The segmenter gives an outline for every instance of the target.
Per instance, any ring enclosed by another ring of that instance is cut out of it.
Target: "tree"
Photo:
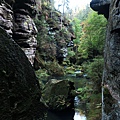
[[[106,20],[102,15],[98,15],[97,13],[92,11],[88,16],[88,17],[83,23],[83,31],[82,35],[80,39],[81,40],[78,50],[81,55],[81,57],[89,59],[93,59],[95,56],[99,55],[103,55],[103,50],[105,37],[106,29],[106,25],[107,21]]]

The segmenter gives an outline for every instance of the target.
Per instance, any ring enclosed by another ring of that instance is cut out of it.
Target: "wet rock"
[[[40,99],[41,94],[40,88],[33,69],[28,59],[24,53],[18,45],[11,39],[10,38],[9,34],[7,34],[1,27],[0,29],[0,119],[3,120],[39,120],[44,120],[44,112],[43,112],[45,109],[44,105],[39,101]]]
[[[75,88],[74,87],[74,83],[70,81],[66,80],[60,80],[52,79],[47,82],[49,83],[46,83],[46,84],[43,91],[41,100],[44,102],[45,102],[46,106],[48,106],[49,109],[52,110],[60,111],[68,108],[73,108],[74,106],[74,99],[75,95],[72,94],[72,90],[73,92]]]

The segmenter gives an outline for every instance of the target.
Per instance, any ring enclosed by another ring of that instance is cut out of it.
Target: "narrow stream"
[[[80,101],[78,97],[76,95],[74,104],[75,106],[75,111],[74,120],[87,120],[85,115],[80,112],[79,110],[80,108],[79,107]]]
[[[86,120],[86,119],[85,115],[81,115],[79,112],[75,112],[74,119],[75,120]]]

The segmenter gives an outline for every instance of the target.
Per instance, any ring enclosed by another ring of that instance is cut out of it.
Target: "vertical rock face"
[[[0,26],[3,27],[12,37],[13,23],[13,13],[11,5],[6,2],[0,2]]]
[[[118,0],[111,0],[110,3],[108,23],[107,30],[106,40],[105,44],[104,57],[105,61],[104,70],[104,77],[105,85],[108,89],[110,93],[114,99],[115,101],[113,107],[112,105],[112,110],[108,115],[108,120],[119,120],[120,118],[120,1]],[[96,0],[94,0],[91,2],[91,6],[94,6],[94,2],[92,2]],[[105,2],[105,0],[103,0],[101,1]],[[98,9],[100,5],[101,4],[99,4]],[[106,11],[106,9],[103,10]]]
[[[22,1],[16,0],[14,6],[14,16],[15,20],[13,34],[13,38],[20,46],[23,50],[27,56],[32,65],[33,65],[34,61],[35,54],[37,43],[36,37],[35,39],[37,33],[37,29],[32,18],[33,17],[35,16],[36,12],[35,8],[36,4],[35,0],[25,0],[21,2]]]
[[[31,65],[26,56],[19,46],[13,41],[15,40],[10,39],[9,35],[0,27],[0,120],[39,120],[44,120],[43,113],[44,110],[42,105],[39,100],[40,98],[40,91],[39,86],[37,83],[36,77],[33,69]]]
[[[33,18],[36,14],[36,4],[35,0],[26,0],[22,1],[16,0],[6,0],[4,1],[0,1],[0,26],[5,29],[18,44],[23,50],[31,63],[33,66],[35,54],[37,42],[36,38],[37,30],[37,29],[34,23]]]

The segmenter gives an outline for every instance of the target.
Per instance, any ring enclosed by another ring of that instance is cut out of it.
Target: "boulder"
[[[41,96],[40,91],[41,93],[40,88],[33,69],[28,59],[24,53],[19,46],[15,43],[13,39],[10,38],[9,34],[7,34],[5,30],[3,30],[0,26],[0,120],[39,120],[44,120],[44,108],[45,108],[42,103],[39,102]]]
[[[73,108],[74,106],[74,99],[75,95],[73,93],[74,89],[75,91],[74,83],[70,81],[66,80],[60,80],[52,79],[48,81],[45,86],[43,90],[41,101],[42,100],[50,110],[54,110],[59,111],[69,108]]]

